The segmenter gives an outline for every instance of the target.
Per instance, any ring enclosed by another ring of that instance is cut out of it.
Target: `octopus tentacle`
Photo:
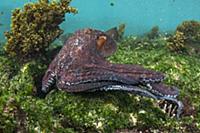
[[[158,98],[151,93],[146,90],[143,89],[138,86],[126,85],[110,85],[102,88],[99,89],[102,90],[106,90],[104,91],[113,90],[120,90],[127,91],[131,93],[137,94],[143,96],[149,97],[155,99],[156,99]]]
[[[138,65],[120,64],[116,64],[108,63],[105,61],[106,62],[102,62],[102,64],[90,64],[85,66],[89,68],[87,69],[98,71],[102,71],[113,72],[111,73],[116,74],[123,75],[125,77],[129,77],[134,80],[136,81],[140,81],[142,83],[155,82],[159,82],[163,80],[164,79],[164,75],[162,73],[146,69]]]
[[[50,87],[55,83],[56,79],[56,74],[54,72],[50,71],[46,72],[44,79],[45,77],[45,82],[42,83],[42,90],[45,94],[46,93],[48,92]]]
[[[50,63],[52,64],[50,64],[48,69],[43,77],[42,82],[42,88],[41,90],[45,93],[47,93],[48,92],[50,87],[56,82],[56,77],[57,75],[56,70],[58,59],[57,55],[56,58]]]

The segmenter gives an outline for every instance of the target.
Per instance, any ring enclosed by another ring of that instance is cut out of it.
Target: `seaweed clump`
[[[119,41],[123,39],[121,38],[123,38],[126,26],[125,24],[121,24],[117,27],[114,27],[106,31],[106,35],[107,34],[112,37],[115,41]]]
[[[152,28],[148,34],[147,35],[148,38],[151,39],[155,39],[159,37],[159,27],[157,26],[156,26],[152,27]]]
[[[77,13],[77,10],[74,8],[69,6],[71,0],[60,0],[59,2],[53,1],[54,2],[50,2],[47,0],[39,0],[38,2],[34,3],[29,3],[25,5],[23,9],[15,9],[12,14],[11,23],[11,31],[5,33],[6,39],[7,37],[7,42],[5,46],[5,50],[8,55],[12,57],[16,57],[22,61],[26,61],[28,60],[45,54],[46,50],[51,43],[63,33],[63,30],[60,29],[59,24],[61,24],[65,19],[65,14],[68,13]]]
[[[170,50],[174,52],[181,53],[186,52],[185,42],[186,38],[184,35],[184,33],[179,31],[176,31],[176,32],[173,36],[168,39],[168,46]]]
[[[199,46],[200,40],[200,22],[191,20],[192,21],[185,21],[183,22],[178,26],[177,27],[174,35],[168,39],[168,46],[170,49],[171,50],[178,53],[189,53],[187,54],[196,53],[200,53],[200,44]]]

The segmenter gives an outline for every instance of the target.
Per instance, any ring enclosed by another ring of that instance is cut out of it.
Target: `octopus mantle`
[[[137,65],[127,64],[115,64],[108,62],[105,58],[113,54],[116,50],[117,46],[115,42],[109,35],[104,32],[98,30],[90,29],[83,29],[75,32],[65,43],[63,47],[58,54],[51,63],[43,78],[42,85],[42,91],[46,93],[50,92],[50,88],[55,82],[59,89],[69,92],[82,92],[86,91],[109,90],[121,90],[149,97],[160,100],[165,100],[170,102],[176,105],[176,113],[179,118],[180,114],[182,109],[182,103],[176,99],[179,94],[177,87],[168,86],[162,83],[164,76],[162,73],[146,69],[141,66]]]

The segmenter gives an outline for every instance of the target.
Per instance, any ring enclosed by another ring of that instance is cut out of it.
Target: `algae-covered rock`
[[[33,74],[34,75],[44,70],[45,66],[41,66],[41,64],[37,62],[30,62],[21,67],[18,72],[10,77],[5,78],[1,78],[1,82],[3,81],[8,83],[7,85],[3,84],[0,88],[0,102],[1,100],[0,108],[2,112],[0,117],[1,121],[0,126],[0,130],[5,132],[18,131],[44,131],[48,132],[53,131],[66,131],[66,130],[82,132],[85,131],[95,131],[112,132],[120,128],[130,128],[136,126],[138,121],[139,123],[144,124],[140,119],[146,118],[147,122],[151,122],[152,120],[149,115],[153,116],[155,121],[159,121],[155,116],[155,113],[152,114],[152,111],[156,113],[164,118],[163,114],[155,107],[154,107],[149,99],[144,99],[142,100],[138,97],[132,96],[126,93],[122,92],[102,92],[86,93],[74,94],[58,91],[57,90],[53,91],[44,99],[40,99],[34,95],[34,88],[36,87]],[[7,74],[9,70],[2,69],[0,72],[1,75]],[[12,70],[9,66],[9,62],[8,64],[0,64],[5,68]],[[8,59],[1,57],[1,62]]]
[[[165,47],[166,41],[162,39],[155,40],[150,43],[157,43],[153,45],[146,45],[142,48],[141,44],[137,46],[137,42],[134,47],[130,47],[128,43],[135,41],[135,37],[128,37],[119,46],[118,51],[113,56],[109,58],[112,62],[128,64],[140,64],[147,68],[161,71],[166,73],[167,78],[166,82],[177,86],[180,90],[180,99],[184,100],[187,95],[191,103],[187,106],[189,110],[192,106],[197,112],[190,112],[186,115],[178,120],[174,118],[170,118],[159,109],[156,105],[156,101],[151,99],[120,91],[95,92],[89,93],[69,93],[54,89],[44,98],[39,98],[35,93],[41,83],[40,77],[42,76],[47,67],[42,61],[36,61],[29,62],[21,66],[17,65],[15,62],[3,56],[0,56],[0,110],[0,131],[5,132],[107,132],[123,131],[124,130],[129,131],[133,130],[137,132],[141,131],[146,132],[191,132],[191,129],[196,132],[200,131],[200,114],[199,85],[200,61],[195,57],[175,55],[167,51]],[[150,51],[148,47],[153,47]],[[15,68],[12,66],[18,66]]]
[[[19,68],[19,65],[15,62],[8,58],[4,56],[1,56],[0,59],[0,105],[0,130],[2,130],[2,132],[13,132],[17,124],[16,118],[16,114],[19,110],[20,107],[19,102],[22,95],[19,93],[25,94],[32,93],[33,84],[32,83],[29,75],[25,75],[21,73],[18,72]]]
[[[5,35],[7,39],[7,42],[5,46],[5,51],[12,57],[17,57],[20,61],[25,62],[31,58],[34,58],[45,54],[46,50],[51,43],[58,37],[63,33],[59,26],[65,19],[65,14],[68,13],[75,13],[78,11],[74,8],[69,6],[71,0],[61,0],[57,2],[55,1],[49,2],[49,0],[39,0],[38,2],[25,4],[22,10],[18,8],[13,11],[11,21],[11,29],[9,32],[5,32]]]

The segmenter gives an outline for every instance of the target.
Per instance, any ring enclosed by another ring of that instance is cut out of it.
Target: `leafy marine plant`
[[[12,14],[11,23],[11,29],[9,32],[5,32],[5,35],[7,39],[7,42],[5,46],[5,50],[8,55],[12,57],[16,57],[21,60],[19,61],[25,62],[31,59],[45,54],[46,50],[51,43],[63,33],[63,30],[60,29],[59,24],[61,24],[65,19],[65,14],[68,13],[77,13],[77,10],[74,8],[69,6],[71,0],[67,0],[53,1],[51,2],[47,0],[39,0],[38,2],[34,3],[29,3],[25,5],[24,5],[23,9],[15,9]]]
[[[147,35],[147,36],[149,39],[153,39],[158,38],[160,33],[159,32],[159,26],[156,26],[152,27],[152,28],[148,34]]]
[[[178,53],[199,54],[200,52],[200,44],[199,46],[200,40],[200,22],[191,20],[192,21],[185,21],[183,22],[179,25],[177,27],[174,35],[168,39],[168,46],[170,50]]]
[[[168,47],[171,51],[175,52],[180,53],[186,52],[185,41],[186,37],[183,35],[185,34],[179,31],[176,31],[175,35],[174,35],[168,39]]]
[[[199,41],[200,43],[200,22],[192,20],[193,21],[185,21],[181,23],[183,24],[181,24],[177,27],[177,31],[184,33],[184,36],[185,34],[187,40],[190,41]]]

